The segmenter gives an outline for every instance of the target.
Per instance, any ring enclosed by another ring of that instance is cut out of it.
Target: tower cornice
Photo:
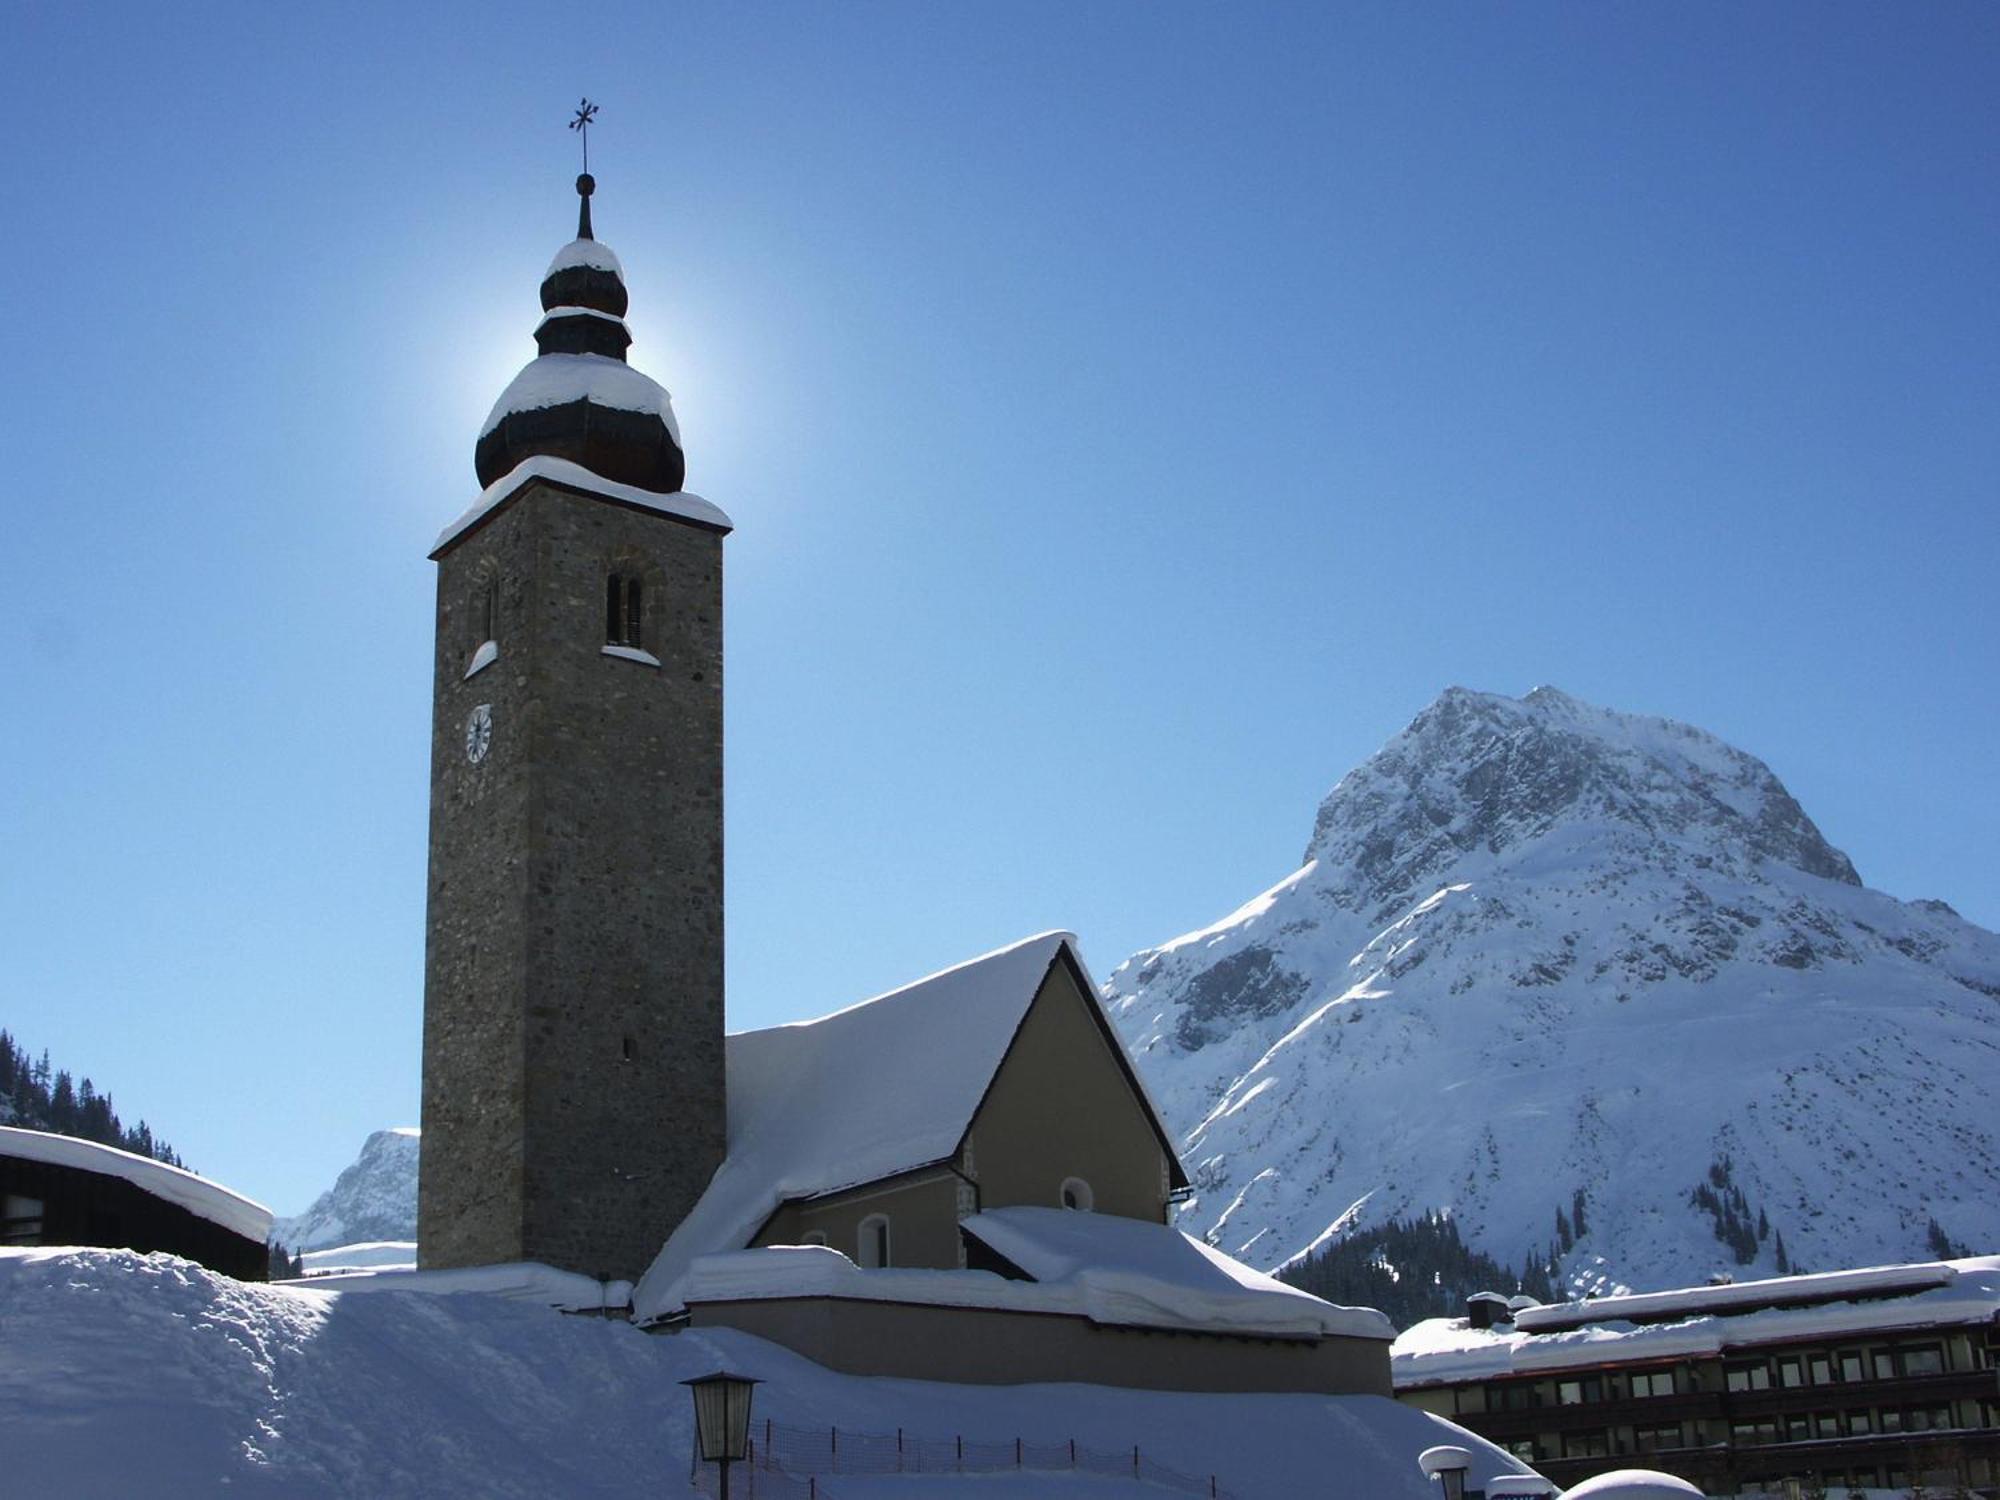
[[[720,507],[702,497],[685,491],[664,494],[606,480],[579,464],[549,455],[534,455],[521,461],[515,468],[486,488],[471,507],[441,532],[428,556],[436,561],[537,482],[549,488],[630,509],[669,517],[705,530],[726,535],[734,529],[732,520]]]

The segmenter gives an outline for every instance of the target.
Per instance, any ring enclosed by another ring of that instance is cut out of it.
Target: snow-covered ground
[[[22,1492],[84,1497],[211,1497],[219,1493],[297,1497],[579,1497],[687,1493],[692,1431],[690,1399],[677,1382],[722,1366],[761,1378],[754,1413],[797,1427],[989,1440],[1076,1441],[1099,1450],[1139,1446],[1150,1459],[1191,1474],[1213,1474],[1240,1500],[1327,1494],[1426,1500],[1435,1490],[1417,1471],[1416,1454],[1436,1442],[1458,1442],[1481,1456],[1474,1480],[1518,1468],[1498,1451],[1441,1420],[1380,1397],[1190,1395],[1081,1386],[965,1387],[836,1375],[768,1343],[724,1330],[648,1336],[620,1322],[571,1316],[484,1295],[381,1291],[368,1294],[237,1283],[179,1259],[113,1250],[0,1250],[0,1421],[8,1483]],[[1165,1492],[1127,1481],[1052,1475],[933,1478],[825,1475],[828,1500],[918,1500],[922,1497],[1143,1496]]]
[[[1763,763],[1693,727],[1591,707],[1550,688],[1514,698],[1450,689],[1321,803],[1301,868],[1215,924],[1132,956],[1104,986],[1108,1008],[1176,1132],[1197,1191],[1179,1226],[1262,1268],[1276,1267],[1349,1228],[1441,1209],[1466,1239],[1512,1268],[1548,1248],[1581,1190],[1588,1221],[1565,1263],[1573,1292],[1690,1285],[1717,1271],[1769,1275],[1787,1259],[1820,1270],[1945,1254],[1928,1226],[1975,1252],[2000,1248],[2000,939],[1933,901],[1903,901],[1868,888]],[[1697,1189],[1740,1195],[1756,1243],[1748,1263],[1723,1246]]]

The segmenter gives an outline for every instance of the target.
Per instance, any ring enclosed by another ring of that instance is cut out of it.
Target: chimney
[[[1487,1329],[1498,1325],[1511,1326],[1514,1314],[1508,1298],[1502,1294],[1482,1291],[1471,1295],[1466,1299],[1468,1324],[1473,1329]]]

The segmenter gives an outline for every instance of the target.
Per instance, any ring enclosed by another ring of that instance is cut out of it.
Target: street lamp
[[[1439,1480],[1442,1486],[1443,1500],[1465,1500],[1467,1475],[1472,1461],[1472,1455],[1461,1447],[1450,1445],[1438,1445],[1425,1450],[1419,1456],[1419,1464],[1426,1476]]]
[[[752,1390],[759,1380],[718,1370],[712,1374],[680,1382],[690,1388],[694,1403],[699,1456],[703,1461],[718,1463],[720,1479],[719,1500],[729,1500],[729,1464],[746,1458]]]

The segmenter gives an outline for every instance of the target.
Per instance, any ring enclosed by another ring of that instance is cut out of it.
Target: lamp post
[[[711,1374],[680,1382],[690,1388],[694,1403],[698,1449],[701,1460],[719,1465],[719,1500],[729,1500],[729,1464],[746,1458],[752,1390],[759,1380],[719,1370]]]
[[[1467,1475],[1473,1458],[1469,1451],[1454,1445],[1438,1445],[1425,1450],[1419,1456],[1419,1464],[1426,1476],[1437,1479],[1442,1487],[1443,1500],[1465,1500]]]

